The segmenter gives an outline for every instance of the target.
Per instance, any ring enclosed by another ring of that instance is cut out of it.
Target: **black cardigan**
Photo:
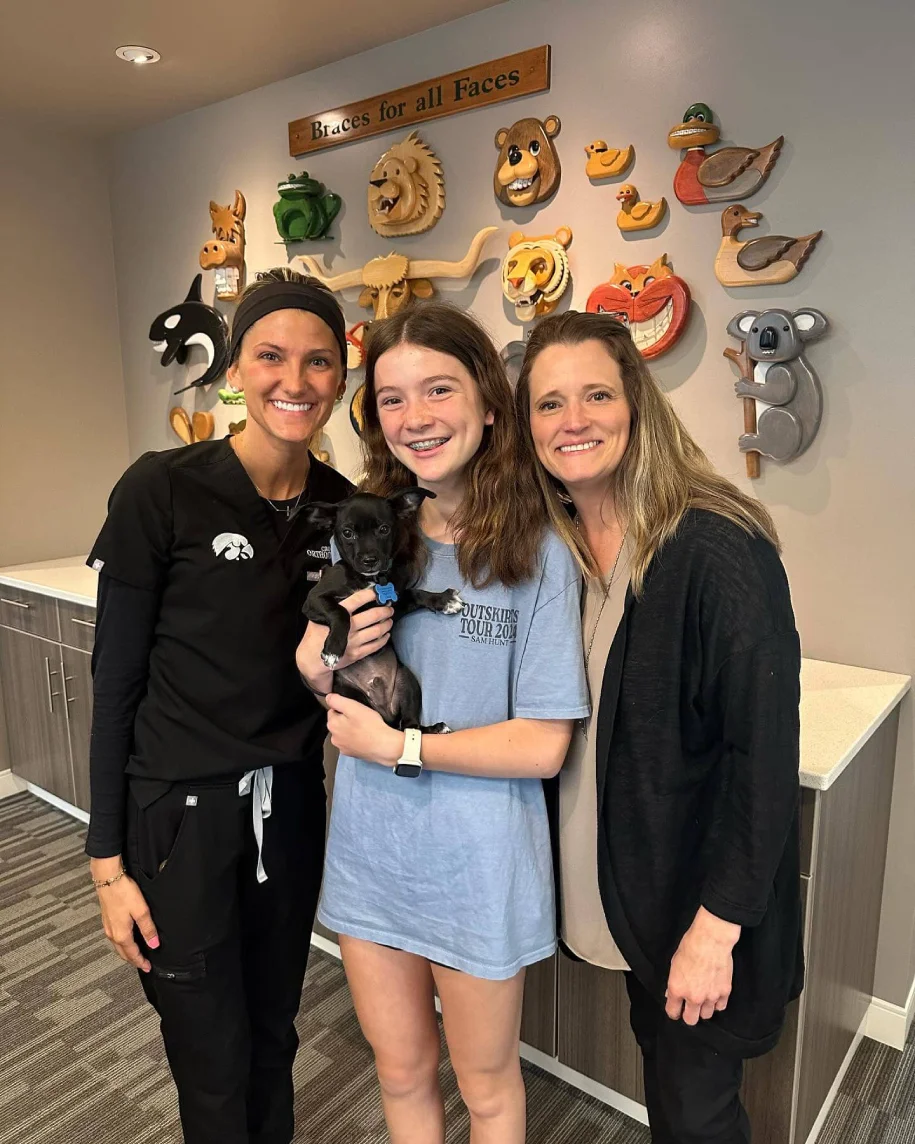
[[[692,510],[651,563],[641,599],[628,592],[624,615],[608,655],[597,718],[598,870],[600,893],[611,933],[638,978],[662,1005],[671,959],[699,906],[744,928],[734,951],[733,989],[727,1008],[696,1029],[716,1050],[748,1057],[768,1051],[778,1039],[787,1003],[801,992],[803,978],[799,858],[799,645],[785,572],[774,547],[711,512]]]

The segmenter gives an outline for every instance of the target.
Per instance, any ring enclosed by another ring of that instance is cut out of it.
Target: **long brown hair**
[[[702,509],[721,515],[749,534],[765,537],[780,551],[775,525],[764,505],[746,495],[716,471],[675,412],[622,323],[606,315],[569,311],[543,319],[533,332],[528,343],[515,395],[519,429],[525,443],[525,464],[533,469],[551,521],[589,575],[598,572],[593,556],[571,520],[562,499],[566,491],[543,467],[537,457],[530,426],[530,376],[535,359],[550,345],[576,345],[592,340],[600,342],[619,368],[632,419],[628,446],[614,476],[614,492],[620,515],[627,521],[633,550],[632,583],[634,594],[641,595],[647,570],[655,554],[673,536],[688,508]]]
[[[467,313],[443,302],[419,303],[370,326],[366,344],[363,447],[366,473],[361,488],[377,495],[389,496],[399,488],[416,485],[416,476],[391,453],[384,438],[377,409],[375,373],[381,355],[403,342],[447,354],[460,362],[476,382],[484,409],[494,413],[494,425],[485,427],[480,447],[466,468],[464,498],[452,522],[461,574],[478,589],[496,581],[512,587],[533,576],[548,515],[532,468],[522,462],[524,448],[515,415],[511,391],[500,356],[486,331]],[[415,575],[422,570],[426,553],[417,531],[411,555]]]

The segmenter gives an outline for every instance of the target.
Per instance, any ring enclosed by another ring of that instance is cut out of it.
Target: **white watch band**
[[[418,729],[410,728],[404,730],[404,744],[403,751],[398,763],[407,763],[421,765],[421,749],[422,733]]]

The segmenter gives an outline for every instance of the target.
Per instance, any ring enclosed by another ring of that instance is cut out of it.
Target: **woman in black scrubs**
[[[309,454],[306,444],[344,393],[346,352],[344,318],[332,294],[317,282],[284,268],[270,272],[243,293],[233,323],[228,380],[246,393],[247,426],[232,438],[142,456],[121,478],[110,498],[109,514],[88,561],[99,574],[91,757],[91,817],[87,845],[106,934],[122,958],[138,967],[146,995],[159,1014],[187,1144],[289,1144],[293,1135],[292,1066],[298,1043],[295,1028],[322,868],[325,824],[322,752],[326,731],[324,711],[302,684],[295,665],[295,649],[304,632],[303,602],[330,556],[329,539],[298,511],[311,500],[338,501],[350,494],[350,482]],[[358,656],[386,641],[390,610],[374,608],[356,618],[350,648]]]

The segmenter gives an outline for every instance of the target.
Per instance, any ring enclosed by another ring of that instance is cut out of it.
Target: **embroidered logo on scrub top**
[[[215,555],[223,555],[227,560],[250,559],[254,557],[254,551],[252,546],[242,534],[224,532],[217,535],[212,542],[212,548]]]

